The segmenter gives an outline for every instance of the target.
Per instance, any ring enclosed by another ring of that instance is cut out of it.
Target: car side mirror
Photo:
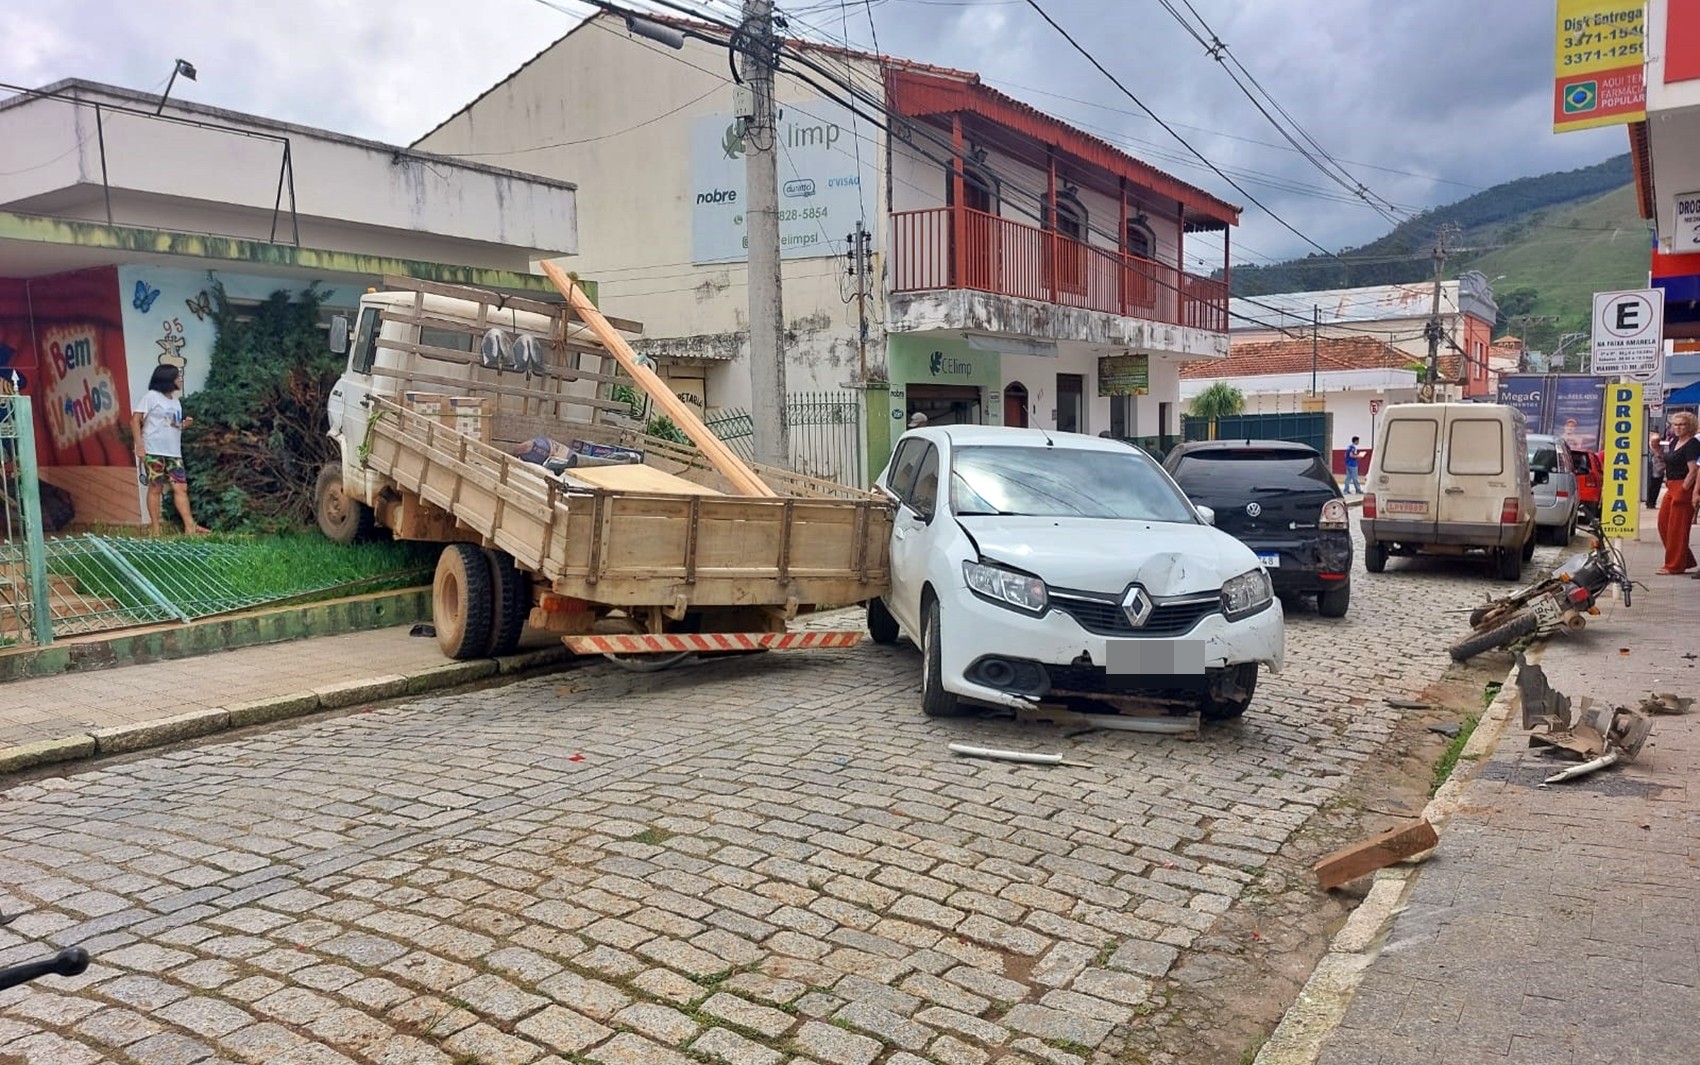
[[[339,314],[332,317],[330,324],[328,341],[329,349],[334,354],[343,355],[347,354],[350,331],[350,319],[345,315]]]
[[[1195,509],[1201,519],[1205,524],[1213,526],[1215,522],[1216,515],[1214,509],[1208,506],[1199,504],[1195,504]]]

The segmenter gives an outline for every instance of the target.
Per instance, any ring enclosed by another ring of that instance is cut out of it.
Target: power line
[[[1296,236],[1325,255],[1334,254],[1284,219],[1209,160],[1166,122],[1159,117],[1065,29],[1035,0],[1026,0],[1027,4],[1068,42],[1071,46],[1167,132],[1251,202]]]

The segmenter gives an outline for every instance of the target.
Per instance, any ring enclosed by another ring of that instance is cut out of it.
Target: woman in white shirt
[[[188,535],[200,535],[210,531],[195,523],[191,513],[186,472],[182,457],[181,440],[182,430],[192,423],[193,419],[184,417],[180,398],[181,370],[175,366],[159,365],[154,370],[146,393],[136,405],[133,416],[135,450],[140,482],[148,487],[148,510],[152,536],[160,536],[162,500],[165,485],[170,484],[177,511]]]

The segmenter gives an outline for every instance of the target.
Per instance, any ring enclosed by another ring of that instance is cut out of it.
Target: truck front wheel
[[[371,507],[346,493],[340,464],[323,466],[318,476],[314,494],[314,510],[317,523],[323,534],[331,541],[342,544],[350,544],[370,537],[375,527],[374,515]]]
[[[483,657],[490,646],[494,626],[492,576],[489,558],[480,547],[467,543],[452,543],[445,546],[439,558],[433,582],[433,618],[439,647],[446,656],[459,660]]]

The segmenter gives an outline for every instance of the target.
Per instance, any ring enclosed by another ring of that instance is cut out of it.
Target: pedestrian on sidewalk
[[[170,484],[175,506],[188,535],[202,535],[210,531],[194,522],[188,494],[188,485],[181,444],[182,431],[194,421],[184,416],[180,395],[182,376],[180,367],[161,364],[154,369],[146,393],[136,405],[133,415],[134,447],[140,483],[146,485],[151,534],[157,538],[161,533],[161,516],[164,488]]]
[[[1658,442],[1657,448],[1664,478],[1664,491],[1659,505],[1658,529],[1665,552],[1665,565],[1656,572],[1668,575],[1685,573],[1696,567],[1696,560],[1689,543],[1695,512],[1697,482],[1700,478],[1700,439],[1696,438],[1697,420],[1695,414],[1680,412],[1670,418],[1672,440]]]
[[[1345,467],[1345,485],[1343,491],[1347,494],[1362,494],[1362,488],[1359,479],[1359,458],[1360,452],[1359,443],[1360,437],[1353,436],[1348,447],[1345,451],[1344,463]]]

